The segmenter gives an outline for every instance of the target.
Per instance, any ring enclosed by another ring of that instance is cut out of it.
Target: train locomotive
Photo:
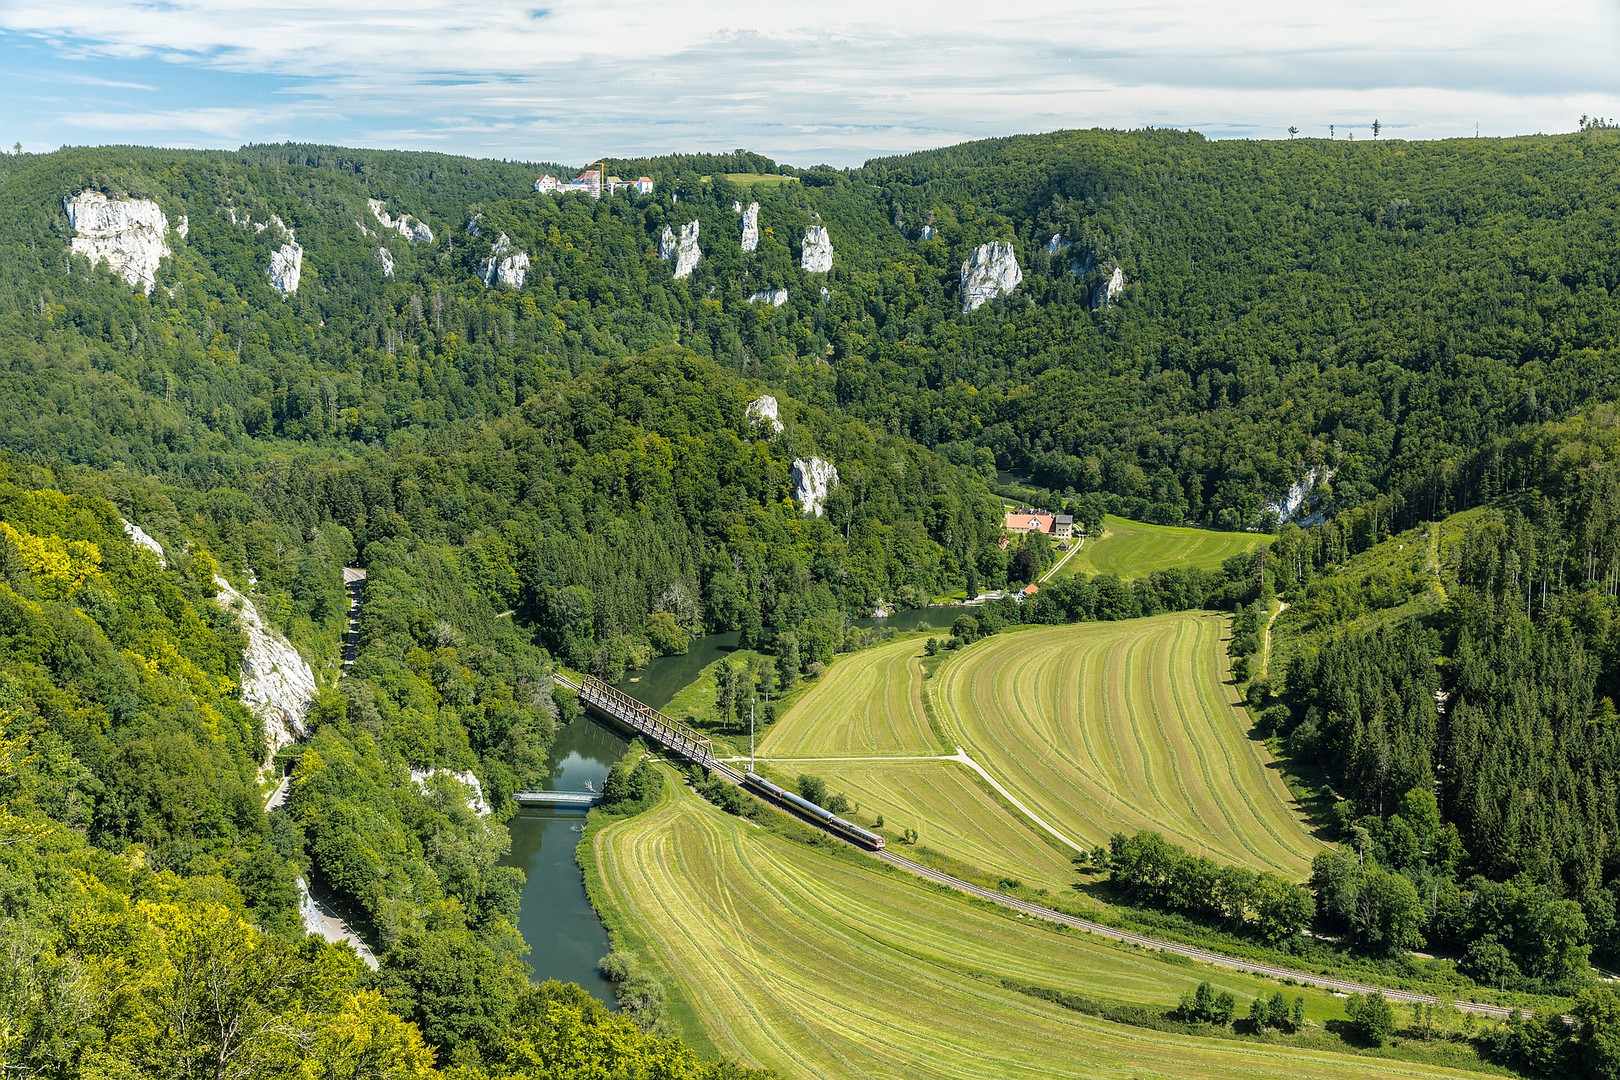
[[[744,778],[747,787],[777,803],[809,816],[828,829],[862,846],[875,850],[882,850],[885,846],[885,840],[883,836],[842,819],[826,809],[779,786],[752,772],[746,772]]]

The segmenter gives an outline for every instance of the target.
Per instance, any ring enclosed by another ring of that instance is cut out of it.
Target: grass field
[[[1152,828],[1192,850],[1225,861],[1300,875],[1322,845],[1308,833],[1303,818],[1260,743],[1249,737],[1249,721],[1233,688],[1225,683],[1224,618],[1194,611],[1123,622],[1018,629],[980,642],[946,664],[929,687],[945,725],[972,757],[1028,807],[1072,839],[1085,844],[1104,843],[1112,832]]]
[[[593,895],[610,910],[618,947],[627,947],[653,963],[673,989],[671,1016],[695,1043],[792,1078],[873,1077],[966,1079],[1045,1077],[1436,1077],[1469,1075],[1435,1066],[1353,1056],[1307,1045],[1209,1039],[1111,1023],[1003,987],[1003,975],[1048,989],[1166,1007],[1202,978],[1236,994],[1241,1005],[1278,984],[1222,970],[1200,967],[1034,923],[942,890],[863,858],[837,855],[790,841],[711,808],[672,777],[660,806],[642,815],[608,824],[590,838]],[[1324,993],[1287,987],[1286,994],[1303,993],[1318,1041],[1321,1021],[1342,1016],[1342,1005]]]
[[[1104,518],[1102,537],[1085,539],[1080,550],[1064,567],[1059,575],[1113,573],[1123,579],[1143,577],[1155,571],[1188,566],[1214,571],[1228,557],[1250,551],[1271,541],[1271,537],[1264,534],[1226,532],[1148,524],[1109,515]]]
[[[737,173],[733,174],[723,174],[728,181],[739,186],[748,186],[759,185],[769,187],[774,187],[789,183],[798,183],[797,178],[778,174]],[[701,176],[700,180],[707,183],[711,180],[711,176]]]
[[[760,745],[760,755],[796,757],[933,755],[952,751],[943,747],[931,730],[922,701],[924,638],[913,634],[837,660],[827,675],[804,691],[801,697],[781,716]]]

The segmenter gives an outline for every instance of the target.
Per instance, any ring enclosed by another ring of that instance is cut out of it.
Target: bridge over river
[[[1324,988],[1342,994],[1381,992],[1390,1002],[1435,1004],[1438,1000],[1430,995],[1373,986],[1216,953],[1181,943],[1136,934],[1064,913],[956,878],[887,850],[869,852],[876,858],[929,880],[1031,917],[1047,920],[1127,944],[1168,953],[1228,969]],[[744,774],[714,756],[711,741],[700,732],[669,717],[590,675],[582,676],[580,683],[558,674],[553,677],[560,684],[578,693],[581,705],[740,787]],[[1513,1011],[1505,1006],[1456,1001],[1458,1009],[1500,1019],[1506,1019]],[[816,827],[824,827],[820,821],[806,815],[802,820]]]

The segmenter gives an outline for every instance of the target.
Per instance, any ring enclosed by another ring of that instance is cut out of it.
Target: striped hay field
[[[671,776],[661,805],[640,816],[611,823],[592,835],[595,888],[619,927],[619,941],[653,962],[674,991],[673,1014],[699,1044],[792,1078],[933,1078],[941,1080],[1004,1078],[1246,1078],[1461,1077],[1469,1073],[1276,1044],[1203,1039],[1108,1023],[1002,987],[1003,974],[1052,989],[1157,1005],[1172,1005],[1183,991],[1205,977],[1245,1002],[1277,984],[1214,969],[1174,964],[1158,956],[1029,922],[928,885],[869,860],[843,857],[782,839],[708,806]],[[1304,992],[1314,1021],[1342,1015],[1342,1007],[1326,994]]]
[[[933,755],[952,752],[941,747],[930,728],[922,700],[923,673],[921,663],[925,638],[914,634],[842,658],[779,719],[759,745],[760,756],[805,757]]]
[[[1112,573],[1126,580],[1146,576],[1155,571],[1188,566],[1214,571],[1227,558],[1269,543],[1273,538],[1264,534],[1218,531],[1149,524],[1109,515],[1104,518],[1102,537],[1085,540],[1081,548],[1062,568],[1059,575]]]
[[[1152,828],[1192,850],[1223,861],[1300,876],[1322,845],[1311,836],[1293,800],[1259,742],[1249,738],[1249,722],[1233,687],[1226,683],[1226,619],[1213,613],[1177,613],[1132,621],[1018,629],[981,641],[948,662],[928,685],[942,721],[972,757],[1030,809],[1075,841],[1094,846],[1115,832]]]

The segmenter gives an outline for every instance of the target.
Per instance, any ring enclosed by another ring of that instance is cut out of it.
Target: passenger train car
[[[882,850],[885,846],[885,837],[838,817],[829,811],[751,772],[744,774],[746,786],[776,802],[809,816],[830,830],[867,848]]]

